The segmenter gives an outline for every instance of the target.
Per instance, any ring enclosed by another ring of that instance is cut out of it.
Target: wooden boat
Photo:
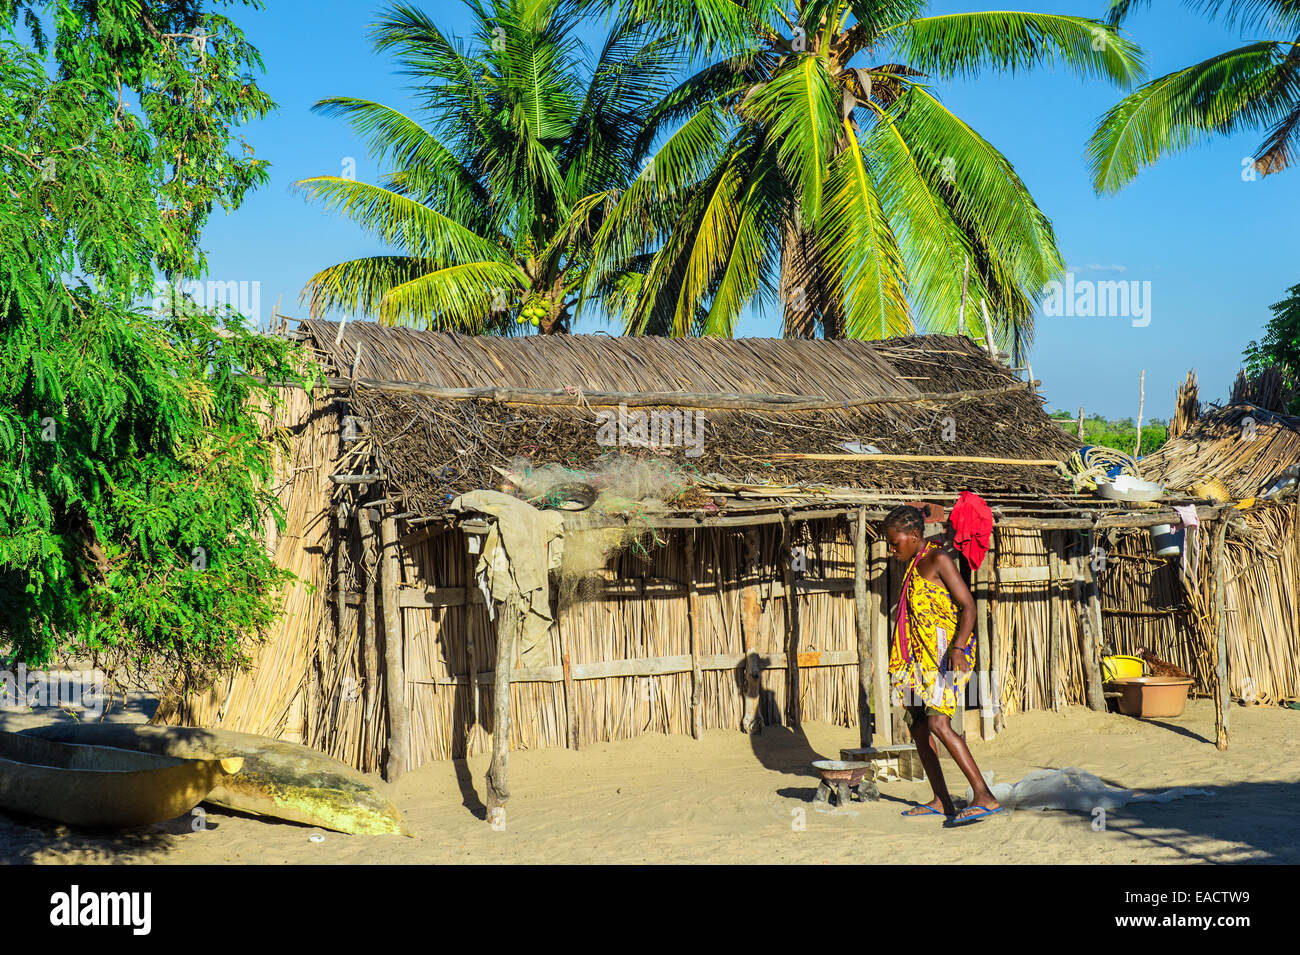
[[[194,760],[158,756],[109,747],[60,743],[8,732],[0,732],[0,808],[85,827],[127,828],[162,822],[185,814],[197,806],[222,779],[242,768],[242,759]]]
[[[324,754],[301,745],[238,732],[213,729],[122,723],[86,723],[56,723],[24,730],[24,736],[62,742],[116,748],[167,757],[206,760],[239,757],[245,761],[242,770],[219,781],[205,800],[210,805],[359,835],[410,834],[398,808],[363,775]]]

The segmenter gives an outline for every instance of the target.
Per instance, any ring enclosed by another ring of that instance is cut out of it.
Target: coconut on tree
[[[639,144],[648,157],[642,173],[621,195],[596,236],[588,289],[617,304],[628,333],[732,335],[743,311],[757,301],[775,298],[783,310],[785,335],[878,338],[914,331],[955,331],[963,300],[968,329],[982,330],[981,301],[994,315],[1001,344],[1024,347],[1043,286],[1064,269],[1052,228],[1006,157],[939,100],[932,83],[988,71],[1014,72],[1053,64],[1127,85],[1141,75],[1141,52],[1110,25],[1080,17],[1024,12],[988,12],[924,16],[920,0],[752,0],[744,7],[722,0],[667,4],[636,0],[624,8],[691,39],[695,60],[706,64],[668,94],[649,116]],[[609,298],[607,286],[617,280],[624,297]]]
[[[394,5],[381,16],[372,34],[376,50],[393,55],[411,82],[420,117],[365,99],[335,96],[315,104],[319,113],[345,118],[367,142],[373,159],[392,168],[382,182],[374,185],[335,175],[302,179],[297,185],[327,209],[339,211],[393,247],[395,253],[343,261],[314,275],[303,292],[313,311],[344,309],[388,324],[504,334],[528,323],[544,332],[567,331],[590,264],[590,239],[616,195],[633,179],[633,151],[646,116],[671,86],[675,46],[638,17],[624,17],[608,29],[601,50],[591,57],[575,31],[584,14],[581,0],[500,0],[489,6],[467,1],[473,25],[467,38],[447,37],[426,14],[409,5]]]

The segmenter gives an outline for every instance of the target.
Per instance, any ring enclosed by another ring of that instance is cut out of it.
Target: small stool
[[[873,767],[869,762],[849,760],[816,760],[812,764],[822,778],[813,799],[814,803],[828,804],[833,790],[836,797],[836,806],[843,807],[850,803],[854,790],[862,801],[878,801],[879,793],[873,779]]]

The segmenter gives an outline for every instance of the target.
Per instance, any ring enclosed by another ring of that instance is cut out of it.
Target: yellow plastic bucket
[[[1101,660],[1103,681],[1110,681],[1127,678],[1135,678],[1143,676],[1144,668],[1144,662],[1140,657],[1125,655],[1103,656]]]

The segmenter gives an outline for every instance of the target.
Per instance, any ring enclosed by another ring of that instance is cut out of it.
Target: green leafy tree
[[[1280,374],[1282,387],[1286,394],[1294,395],[1286,409],[1290,414],[1300,414],[1300,283],[1289,289],[1285,298],[1271,306],[1273,316],[1266,325],[1263,337],[1258,341],[1251,341],[1244,352],[1245,371],[1247,379],[1257,379],[1270,370]]]
[[[264,546],[264,520],[278,515],[271,480],[273,445],[263,419],[277,392],[250,380],[249,373],[307,382],[288,343],[251,333],[232,310],[201,310],[177,292],[175,284],[204,274],[198,233],[213,207],[236,208],[244,192],[265,177],[264,164],[250,157],[233,128],[272,106],[252,79],[260,61],[233,22],[194,3],[130,0],[62,1],[23,31],[0,34],[0,456],[0,642],[9,657],[37,666],[64,654],[86,655],[126,677],[151,672],[194,685],[246,661],[249,642],[264,634],[278,608],[277,591],[288,575],[275,567]],[[0,23],[24,27],[14,4],[0,2]],[[51,49],[55,72],[51,77],[34,47]],[[53,23],[53,43],[38,32],[43,23]]]
[[[373,34],[376,50],[392,54],[413,82],[423,121],[378,102],[348,97],[333,97],[316,104],[318,112],[347,119],[368,142],[373,158],[392,167],[382,183],[370,184],[339,176],[318,176],[298,183],[310,197],[345,215],[397,249],[395,254],[344,261],[314,275],[303,293],[313,310],[340,308],[377,317],[385,323],[482,332],[506,332],[529,317],[544,333],[568,329],[590,264],[590,238],[616,194],[631,181],[634,145],[649,111],[669,87],[673,46],[633,17],[614,24],[592,64],[574,31],[583,18],[582,4],[571,0],[499,0],[491,5],[467,2],[473,25],[463,42],[444,34],[428,15],[409,5],[396,5],[381,15]]]
[[[1265,176],[1291,165],[1300,128],[1300,5],[1290,0],[1198,0],[1190,5],[1212,16],[1222,16],[1229,26],[1276,35],[1277,39],[1261,39],[1158,78],[1138,88],[1104,115],[1091,139],[1088,149],[1097,192],[1114,193],[1122,189],[1144,168],[1170,153],[1184,150],[1215,135],[1226,135],[1249,129],[1263,129],[1266,135],[1250,165]],[[1108,21],[1117,25],[1147,0],[1112,0]]]
[[[652,175],[642,175],[623,193],[596,237],[595,252],[602,269],[588,278],[592,290],[617,275],[629,291],[622,317],[629,333],[732,335],[744,310],[757,300],[775,298],[783,310],[785,335],[878,338],[914,331],[956,331],[964,277],[969,275],[965,328],[982,334],[981,300],[993,314],[1000,343],[1022,350],[1032,331],[1032,316],[1044,285],[1064,268],[1052,228],[1005,156],[941,102],[932,84],[956,77],[1055,65],[1127,85],[1141,73],[1140,51],[1099,21],[1055,14],[990,12],[925,16],[921,0],[754,0],[742,5],[723,0],[684,0],[668,4],[637,0],[623,6],[690,40],[698,70],[670,93],[652,112],[640,145],[651,152]]]

